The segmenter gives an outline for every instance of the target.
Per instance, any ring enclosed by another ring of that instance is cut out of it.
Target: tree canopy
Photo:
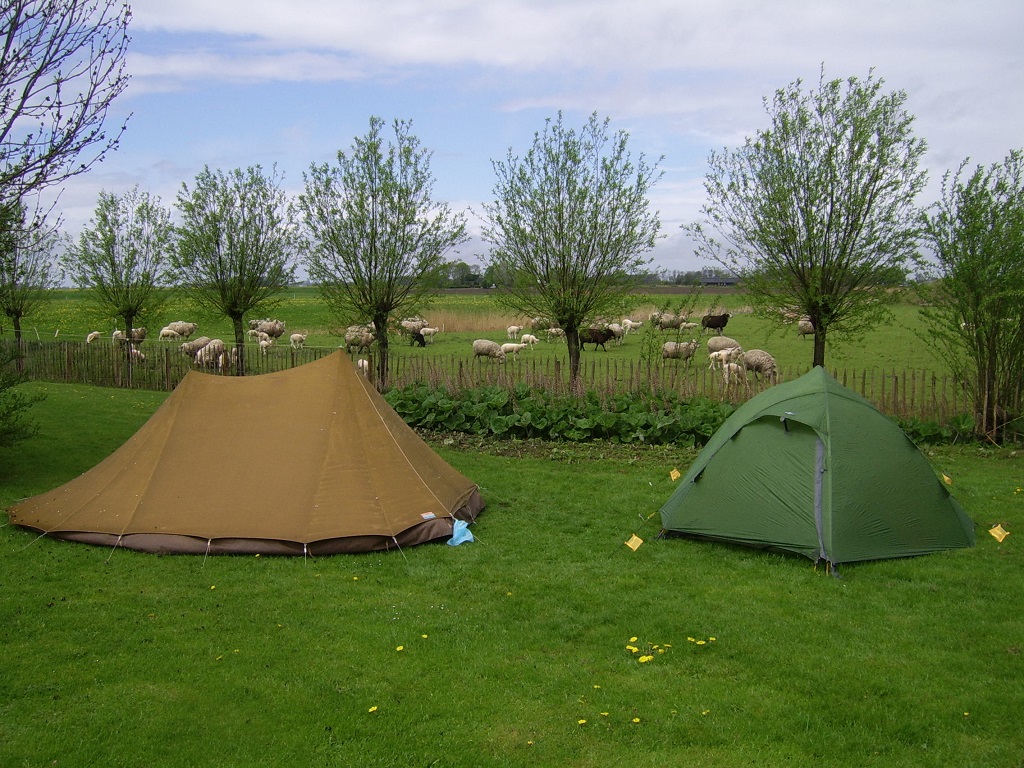
[[[943,178],[941,198],[923,215],[925,238],[936,260],[937,280],[924,286],[929,345],[962,381],[966,383],[973,397],[977,431],[995,439],[1001,426],[1024,408],[1024,201],[1024,152],[1015,149],[1001,163],[969,169],[967,160]]]
[[[703,221],[685,227],[697,242],[697,254],[718,263],[740,276],[756,313],[782,322],[803,315],[810,319],[816,330],[812,365],[824,365],[827,337],[855,338],[887,317],[887,306],[896,300],[891,277],[916,259],[920,228],[915,199],[927,180],[919,165],[926,143],[912,134],[913,117],[904,110],[905,92],[883,92],[884,81],[870,73],[867,79],[826,80],[823,67],[817,90],[806,90],[799,79],[763,101],[771,124],[737,149],[711,153],[705,184],[707,199],[702,209]]]
[[[579,390],[580,349],[578,332],[603,316],[621,313],[627,294],[636,285],[649,259],[644,254],[654,247],[661,226],[657,212],[651,211],[647,193],[661,177],[657,162],[649,163],[642,153],[634,163],[629,151],[627,132],[609,133],[609,121],[593,113],[580,131],[566,125],[560,112],[556,119],[547,119],[544,130],[535,134],[533,145],[522,158],[509,151],[505,161],[491,161],[496,175],[493,202],[484,205],[483,238],[490,243],[489,264],[501,290],[496,298],[512,311],[530,317],[544,317],[565,331],[568,344],[571,388]]]
[[[21,339],[21,320],[33,312],[50,297],[49,291],[59,283],[59,272],[55,266],[57,244],[60,238],[57,229],[46,221],[46,217],[38,212],[30,213],[26,205],[21,200],[0,204],[0,311],[11,320],[16,338]]]
[[[310,244],[305,260],[308,273],[328,305],[343,323],[372,324],[378,342],[377,387],[386,388],[388,376],[388,328],[404,317],[419,314],[450,269],[444,254],[465,240],[465,217],[433,199],[433,177],[430,170],[431,155],[411,132],[411,121],[394,120],[394,142],[386,142],[382,134],[384,120],[373,116],[367,134],[355,139],[349,154],[339,150],[336,165],[312,165],[305,177],[305,192],[298,198]]]

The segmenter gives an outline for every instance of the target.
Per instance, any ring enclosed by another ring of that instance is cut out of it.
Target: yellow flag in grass
[[[681,474],[678,470],[674,468],[670,473],[670,478],[674,481],[678,480],[681,476]]]
[[[1009,532],[1002,528],[1001,524],[997,524],[997,525],[991,528],[989,532],[997,541],[1001,543],[1009,534]]]
[[[630,548],[635,552],[643,542],[643,540],[634,534],[633,534],[630,539],[625,542],[625,545]]]

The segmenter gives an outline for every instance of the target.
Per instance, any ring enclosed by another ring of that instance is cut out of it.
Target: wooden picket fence
[[[152,344],[145,348],[146,360],[130,363],[124,348],[103,341],[89,345],[76,341],[43,342],[22,340],[19,367],[28,378],[37,380],[171,391],[194,365],[174,347]],[[555,393],[568,394],[568,362],[564,359],[547,357],[540,360],[524,355],[501,364],[487,359],[475,359],[465,356],[428,356],[400,348],[390,351],[390,386],[399,387],[420,383],[454,392],[483,385],[511,387],[521,383]],[[675,392],[684,397],[701,396],[738,404],[769,385],[751,378],[746,385],[725,386],[720,373],[698,363],[687,365],[675,361],[652,365],[639,360],[589,358],[583,361],[581,372],[584,390],[605,398],[628,392]],[[967,390],[951,377],[924,370],[834,369],[830,371],[842,384],[856,391],[892,417],[945,421],[973,410]],[[330,347],[274,347],[264,356],[255,345],[246,345],[246,374],[258,375],[306,364],[337,350]],[[806,367],[780,370],[779,381],[791,380],[806,372]]]

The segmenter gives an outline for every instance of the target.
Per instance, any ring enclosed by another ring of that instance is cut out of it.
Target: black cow
[[[731,315],[727,312],[720,315],[706,315],[701,319],[702,334],[704,330],[715,330],[721,335]]]
[[[579,337],[580,349],[583,350],[586,343],[593,343],[595,351],[599,345],[606,352],[605,343],[614,338],[614,334],[610,329],[588,328],[579,330]]]

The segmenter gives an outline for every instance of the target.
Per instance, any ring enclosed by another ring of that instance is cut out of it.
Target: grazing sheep
[[[425,328],[420,329],[420,333],[425,339],[427,343],[432,342],[435,336],[440,332],[440,328],[423,327]]]
[[[354,325],[347,328],[345,334],[345,345],[348,350],[355,348],[361,352],[366,352],[376,340],[376,335],[371,327],[363,325]]]
[[[175,321],[168,324],[166,327],[174,331],[182,338],[186,340],[198,329],[198,325],[196,323],[181,321]]]
[[[501,350],[506,357],[510,355],[517,358],[519,352],[529,347],[527,344],[519,343],[507,343],[500,346]]]
[[[798,321],[797,326],[797,334],[801,339],[807,335],[814,335],[815,331],[814,325],[809,318],[805,317]]]
[[[274,319],[263,319],[261,320],[253,320],[248,323],[251,330],[261,331],[274,339],[280,338],[284,333],[286,329],[286,324],[282,321]]]
[[[517,338],[519,334],[523,331],[523,326],[515,325],[510,325],[507,329],[507,338],[513,340]]]
[[[505,354],[497,343],[486,339],[478,339],[473,342],[473,350],[474,358],[479,357],[487,357],[500,362],[504,362],[505,358]]]
[[[290,343],[292,348],[297,349],[302,348],[306,340],[308,334],[293,333],[290,337]]]
[[[219,339],[212,339],[196,352],[195,357],[195,363],[200,366],[207,367],[214,367],[218,365],[221,354],[225,352],[226,346],[223,340]]]
[[[717,333],[721,335],[731,315],[727,312],[719,315],[705,315],[701,320],[702,334],[704,330],[719,332]]]
[[[729,337],[722,336],[719,336],[708,339],[707,343],[707,348],[709,353],[716,352],[725,349],[736,348],[740,348],[741,346],[736,340]]]
[[[697,323],[689,322],[684,322],[679,325],[679,330],[683,332],[693,330],[695,330],[699,327]]]
[[[698,340],[691,340],[687,342],[664,342],[662,349],[662,354],[663,360],[673,359],[684,360],[688,365],[690,360],[699,346]]]
[[[429,322],[421,318],[407,318],[400,321],[401,328],[407,333],[411,335],[420,332],[422,328],[429,326]]]
[[[766,351],[758,349],[754,349],[746,352],[739,358],[739,364],[747,371],[753,371],[755,376],[755,380],[759,380],[760,375],[764,375],[767,379],[773,383],[777,380],[777,367],[775,359]]]
[[[712,370],[722,368],[727,364],[732,363],[739,359],[743,352],[742,348],[738,347],[734,347],[709,353],[709,369]]]
[[[549,341],[553,341],[566,340],[565,332],[563,329],[556,327],[551,327],[546,330],[547,336]]]
[[[182,354],[194,358],[199,351],[211,342],[210,338],[205,336],[201,336],[196,339],[182,343],[179,348]]]
[[[158,337],[160,341],[176,341],[182,338],[181,334],[169,326],[166,326],[160,330]]]
[[[524,333],[520,340],[521,343],[530,347],[531,348],[538,343],[539,339],[535,336],[531,334]]]
[[[93,331],[87,335],[86,339],[86,343],[90,344],[97,339],[100,338],[101,334],[99,331]]]
[[[614,338],[613,332],[606,328],[588,328],[584,329],[580,329],[578,334],[580,350],[584,349],[586,343],[593,343],[595,352],[599,345],[606,352],[605,343]]]

